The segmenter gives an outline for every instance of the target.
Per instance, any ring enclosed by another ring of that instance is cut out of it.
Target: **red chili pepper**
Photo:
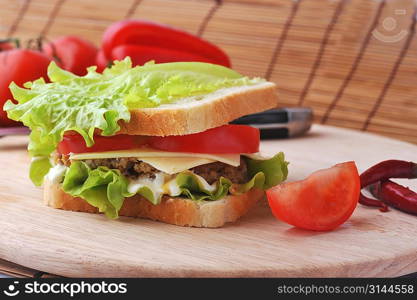
[[[381,212],[385,212],[389,211],[388,206],[383,202],[379,200],[369,198],[360,193],[359,203],[366,206],[375,207],[379,207],[379,209]]]
[[[374,196],[380,200],[368,198],[362,194],[360,196],[359,203],[367,206],[380,207],[380,211],[388,211],[386,204],[388,204],[401,210],[412,213],[417,213],[417,194],[409,189],[388,180],[391,178],[417,178],[417,164],[413,162],[409,162],[401,160],[387,160],[373,166],[360,175],[362,189],[372,184],[371,191]]]
[[[371,192],[373,196],[398,209],[410,213],[417,214],[417,193],[403,186],[389,180],[382,183],[380,182],[371,186]]]
[[[230,67],[230,59],[223,50],[213,44],[187,32],[163,25],[143,20],[124,20],[112,24],[106,30],[103,36],[102,47],[106,59],[112,60],[112,52],[117,46],[124,45],[135,45],[155,47],[169,50],[173,50],[181,52],[185,52],[203,57],[211,62],[228,67]]]
[[[380,181],[382,182],[387,180],[391,178],[417,178],[417,165],[416,163],[399,160],[387,160],[379,163],[368,169],[360,175],[361,183],[361,187],[363,188],[369,185]]]

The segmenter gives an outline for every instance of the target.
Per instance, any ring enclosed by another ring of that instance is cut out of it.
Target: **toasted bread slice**
[[[168,104],[153,108],[147,108],[130,110],[131,116],[130,122],[120,121],[121,130],[117,134],[142,135],[164,136],[173,135],[185,135],[204,131],[208,129],[223,125],[235,119],[245,115],[266,110],[277,106],[276,84],[269,82],[264,82],[253,85],[228,88],[221,89],[217,91],[204,96],[202,100],[187,101],[187,99],[174,104]]]
[[[260,200],[264,197],[264,191],[257,189],[253,189],[243,195],[235,196],[229,195],[222,199],[215,201],[203,201],[199,202],[184,198],[176,197],[164,196],[160,204],[154,205],[144,198],[138,195],[132,197],[126,198],[119,213],[120,216],[137,217],[145,218],[181,226],[204,227],[220,227],[229,222],[233,222],[245,214]],[[60,184],[55,184],[45,180],[44,185],[44,203],[55,208],[74,211],[94,213],[98,213],[98,209],[87,203],[84,199],[71,196],[63,191]]]

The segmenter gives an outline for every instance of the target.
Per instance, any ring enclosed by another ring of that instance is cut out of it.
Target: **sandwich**
[[[81,77],[61,69],[52,61],[48,69],[49,82],[39,79],[20,87],[12,83],[10,88],[17,103],[9,101],[3,106],[9,118],[22,122],[31,129],[28,150],[32,159],[29,174],[33,184],[44,187],[44,202],[51,207],[71,211],[94,213],[102,213],[113,219],[123,216],[146,218],[176,225],[198,227],[220,227],[241,217],[263,198],[265,190],[285,180],[288,172],[283,152],[268,158],[259,153],[259,130],[250,126],[227,124],[239,117],[277,107],[276,85],[259,78],[248,78],[228,68],[207,63],[187,62],[156,64],[150,62],[142,66],[132,67],[130,59],[126,58],[99,74],[91,67],[86,75]]]

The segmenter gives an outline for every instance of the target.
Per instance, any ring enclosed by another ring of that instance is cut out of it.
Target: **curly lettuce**
[[[125,197],[130,195],[127,190],[128,180],[117,170],[112,170],[105,167],[100,167],[96,169],[90,169],[89,166],[82,162],[73,162],[66,173],[62,185],[62,189],[67,193],[75,197],[80,197],[86,200],[91,205],[98,208],[100,212],[104,212],[108,218],[118,218],[118,212],[122,206]]]
[[[287,163],[282,152],[269,159],[265,160],[255,160],[246,158],[248,167],[249,181],[243,184],[233,184],[229,179],[222,177],[214,184],[210,185],[201,177],[189,171],[185,171],[178,174],[171,180],[164,184],[163,192],[157,191],[150,185],[141,185],[134,189],[129,189],[129,182],[119,171],[103,167],[92,169],[86,164],[80,161],[74,161],[66,172],[62,185],[63,190],[67,193],[75,197],[80,197],[84,199],[93,206],[98,208],[100,212],[104,213],[110,218],[117,218],[119,211],[123,204],[124,198],[138,194],[145,198],[153,204],[159,204],[164,193],[173,196],[182,196],[197,201],[214,201],[222,198],[229,193],[235,195],[243,194],[254,188],[262,189],[264,190],[278,184],[286,179],[288,174]]]
[[[70,131],[78,132],[84,139],[87,146],[92,146],[94,142],[94,133],[98,130],[101,135],[108,136],[114,135],[120,129],[119,121],[129,122],[130,118],[129,110],[140,108],[155,107],[165,104],[173,103],[179,99],[187,98],[191,101],[197,101],[207,94],[223,88],[254,84],[264,80],[258,78],[252,79],[245,77],[230,69],[220,66],[211,64],[194,62],[186,62],[158,64],[149,63],[142,66],[132,67],[130,58],[121,61],[116,61],[113,67],[104,70],[103,74],[96,73],[95,67],[89,67],[87,75],[81,77],[59,68],[53,61],[48,68],[48,75],[50,82],[45,82],[42,78],[25,84],[24,89],[11,82],[10,89],[17,104],[9,100],[5,103],[4,108],[10,119],[22,122],[31,129],[30,140],[28,148],[30,155],[37,158],[31,169],[31,178],[36,185],[40,185],[44,174],[48,172],[50,165],[46,163],[46,159],[57,147],[65,132]]]

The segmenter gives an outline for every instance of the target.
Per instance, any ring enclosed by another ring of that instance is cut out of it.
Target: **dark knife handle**
[[[260,129],[261,137],[262,139],[285,138],[297,136],[304,134],[311,128],[313,117],[313,113],[311,108],[303,107],[299,107],[295,108],[287,108],[273,109],[258,113],[247,115],[230,122],[232,124],[240,124],[249,125]]]

